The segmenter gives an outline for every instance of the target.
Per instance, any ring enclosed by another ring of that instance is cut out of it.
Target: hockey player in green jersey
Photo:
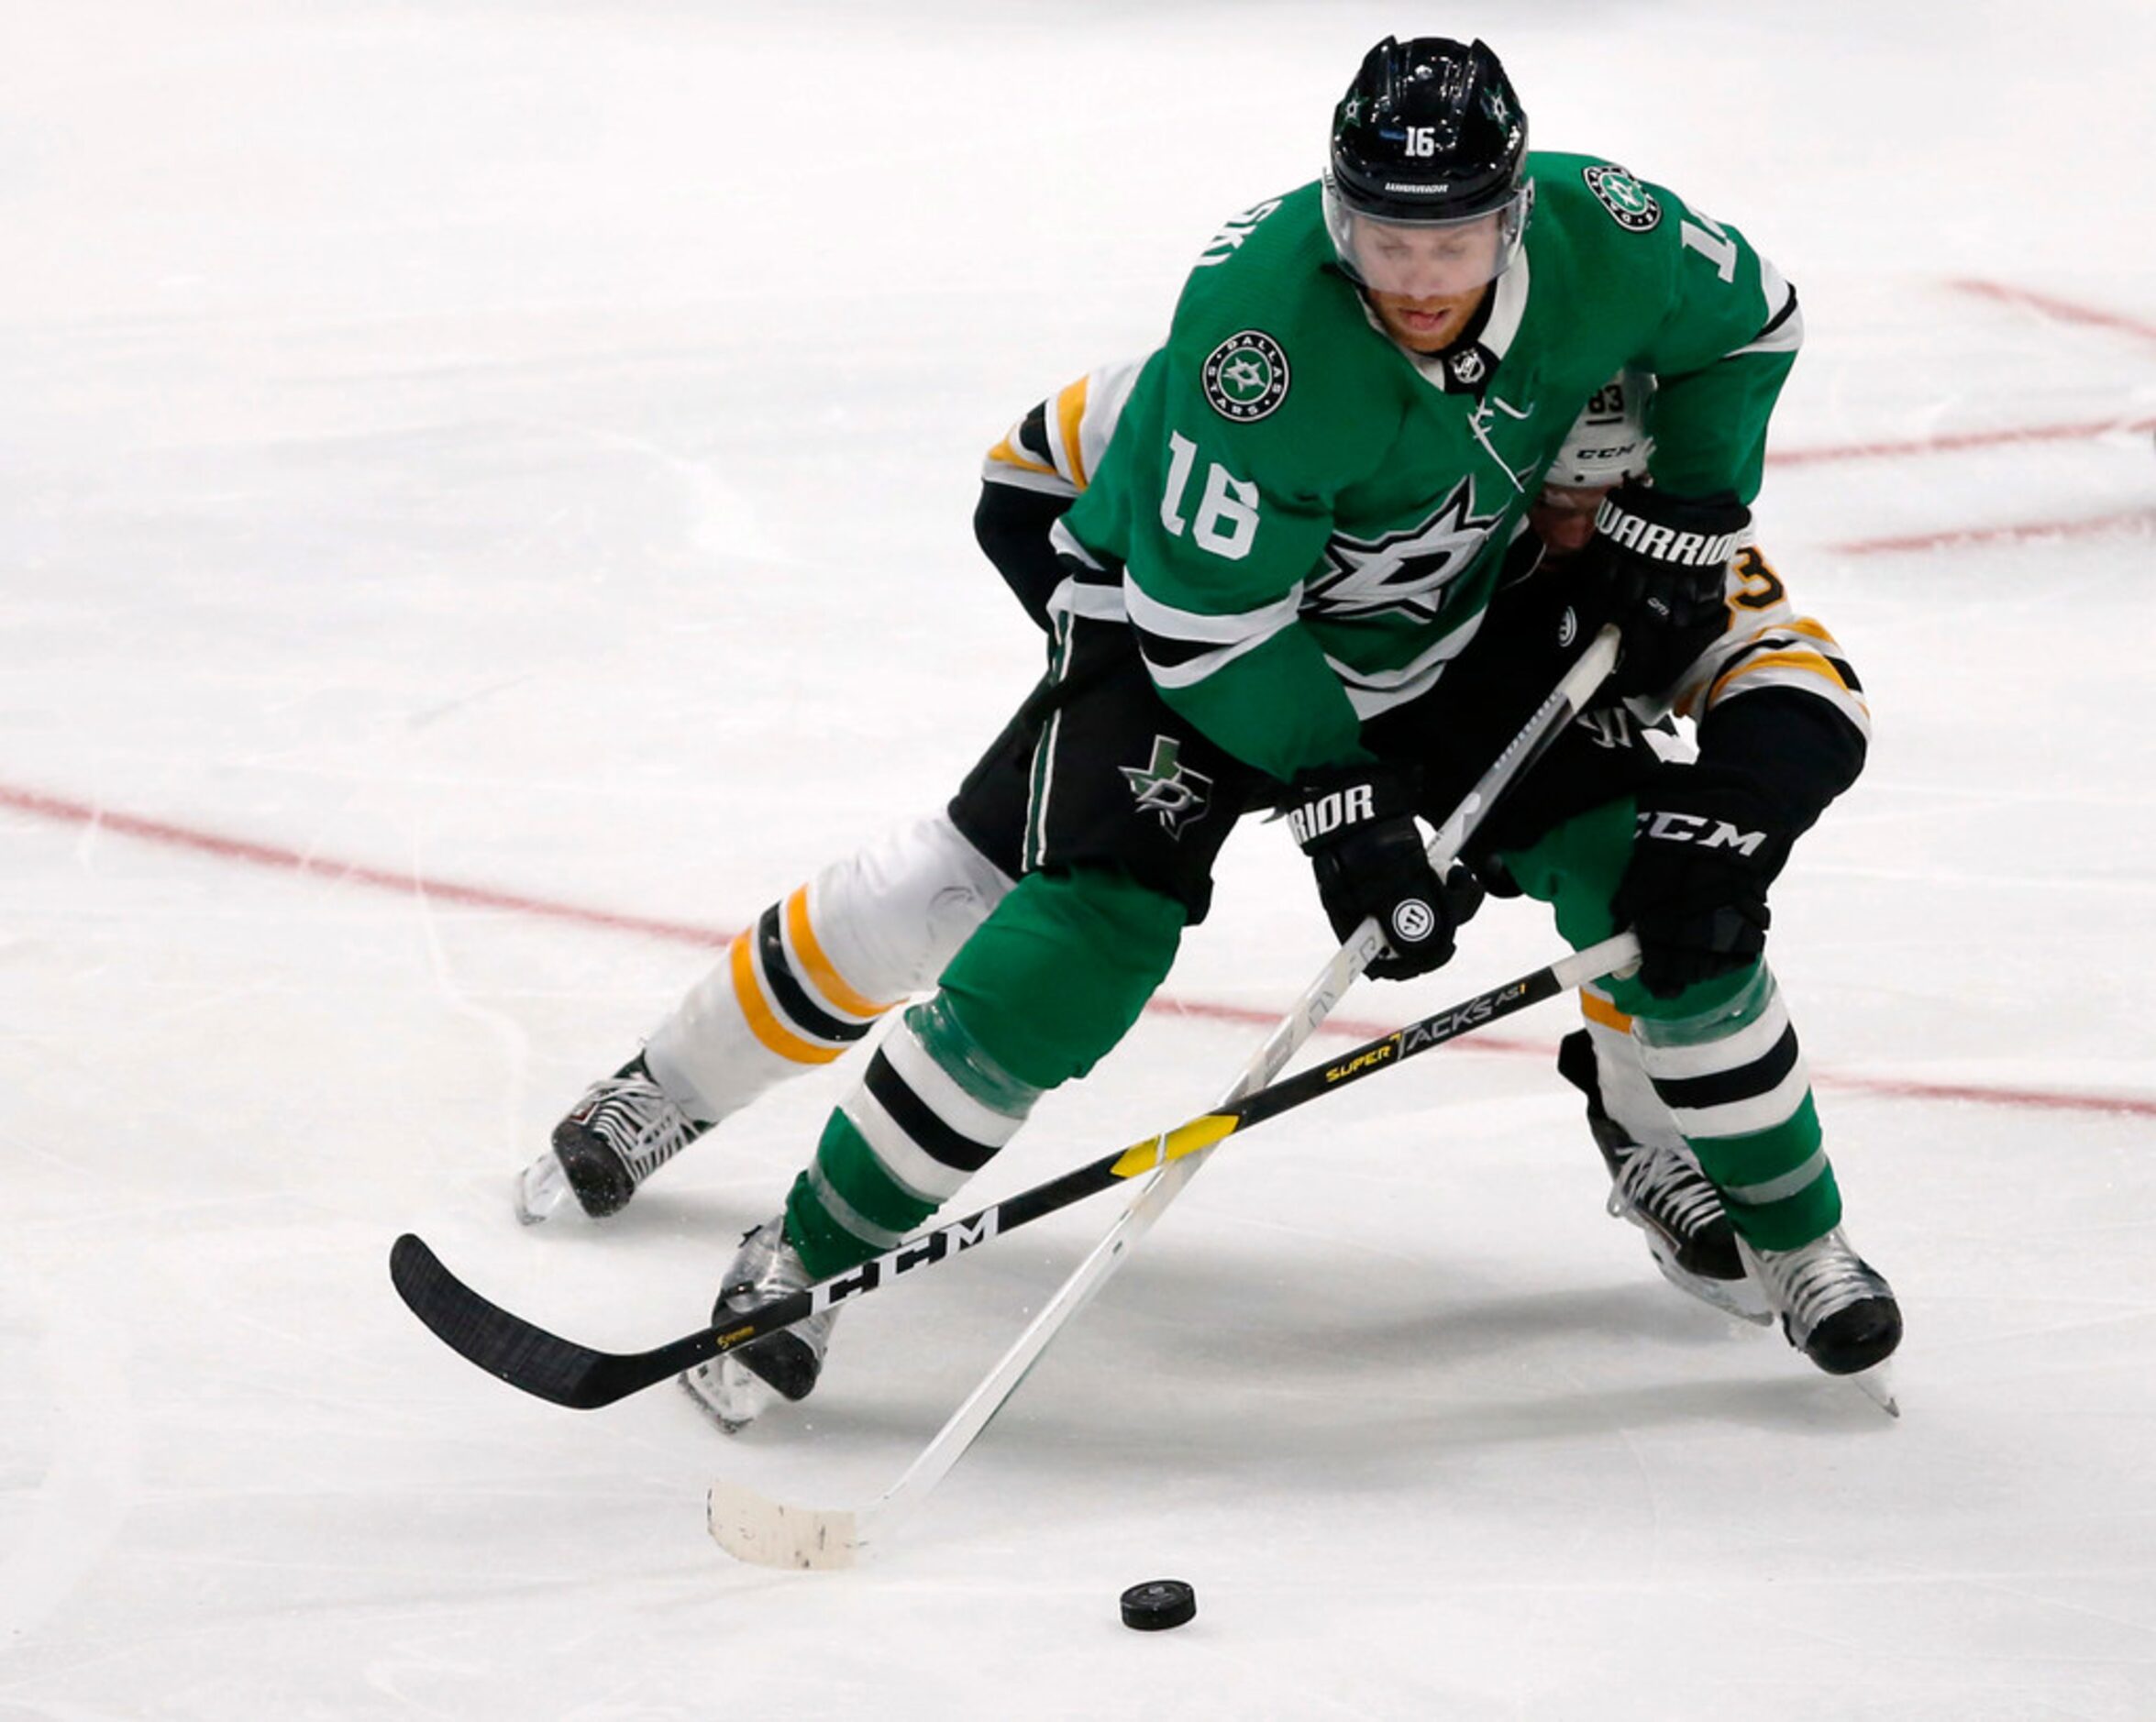
[[[739,1308],[885,1250],[935,1211],[1017,1129],[1042,1091],[1087,1072],[1129,1027],[1209,901],[1211,861],[1243,806],[1269,794],[1288,804],[1337,930],[1375,915],[1392,943],[1373,975],[1420,975],[1448,958],[1458,911],[1424,859],[1413,816],[1445,811],[1561,671],[1560,635],[1492,604],[1505,552],[1566,428],[1597,389],[1627,366],[1656,379],[1654,484],[1626,484],[1602,505],[1593,582],[1562,604],[1576,643],[1607,613],[1625,626],[1622,690],[1663,701],[1729,624],[1728,588],[1760,472],[1767,416],[1799,337],[1793,293],[1742,237],[1605,161],[1526,154],[1526,121],[1496,59],[1481,44],[1386,41],[1371,53],[1338,111],[1327,178],[1239,216],[1199,259],[1164,348],[1142,370],[1093,484],[1059,526],[1069,578],[1056,590],[1049,694],[952,811],[1022,797],[1023,834],[1012,889],[879,1047],[776,1219],[749,1234],[721,1297]],[[1569,734],[1485,828],[1487,872],[1552,903],[1576,945],[1634,924],[1646,952],[1639,975],[1607,986],[1608,1027],[1637,1042],[1649,1080],[1726,1203],[1755,1284],[1801,1350],[1835,1374],[1868,1368],[1897,1343],[1900,1318],[1886,1284],[1849,1249],[1795,1036],[1763,960],[1766,889],[1797,838],[1861,766],[1864,733],[1842,712],[1785,712],[1763,679],[1717,707],[1695,688],[1701,759],[1673,767],[1637,746],[1619,756]],[[800,1398],[820,1371],[829,1316],[724,1360]],[[1765,667],[1728,667],[1719,690]],[[758,935],[783,951],[791,926]]]
[[[658,1023],[644,1050],[614,1075],[596,1082],[517,1182],[516,1209],[525,1223],[540,1223],[569,1204],[598,1219],[615,1213],[654,1172],[773,1085],[835,1060],[899,1000],[930,987],[945,961],[1012,887],[1023,807],[990,792],[987,799],[881,833],[768,906],[721,962]],[[1610,1212],[1640,1227],[1657,1263],[1679,1287],[1732,1313],[1755,1314],[1722,1205],[1643,1076],[1637,1043],[1599,1024],[1609,1011],[1590,991],[1589,1022],[1561,1047],[1559,1071],[1586,1095],[1589,1128],[1611,1179]],[[1032,407],[987,453],[975,526],[982,549],[1044,633],[1052,632],[1051,603],[1067,575],[1049,541],[1054,524],[1085,489],[1114,432],[1140,362],[1101,365]],[[1620,481],[1646,471],[1645,388],[1626,377],[1596,392],[1548,469],[1528,518],[1533,531],[1508,549],[1508,581],[1559,570],[1588,543],[1598,502]],[[1712,650],[1713,662],[1786,645],[1796,613],[1785,599],[1763,610],[1749,606]],[[1816,698],[1847,701],[1846,690],[1815,660],[1808,670],[1771,671]],[[1633,731],[1608,712],[1583,717],[1598,736],[1633,740]],[[1814,645],[1839,652],[1825,630],[1804,620]]]

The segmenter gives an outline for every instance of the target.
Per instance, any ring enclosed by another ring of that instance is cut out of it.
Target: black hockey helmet
[[[1532,197],[1527,176],[1528,119],[1496,54],[1479,39],[1469,46],[1445,38],[1418,38],[1403,43],[1389,36],[1371,50],[1334,113],[1324,189],[1327,220],[1343,264],[1356,273],[1349,238],[1354,218],[1416,227],[1465,224],[1499,214],[1502,240],[1498,270],[1509,265],[1517,250]]]

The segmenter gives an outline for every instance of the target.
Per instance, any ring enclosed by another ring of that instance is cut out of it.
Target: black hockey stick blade
[[[495,1305],[459,1279],[422,1240],[409,1232],[398,1238],[391,1253],[392,1283],[406,1306],[444,1343],[481,1368],[526,1393],[568,1408],[590,1409],[606,1406],[680,1373],[716,1353],[716,1334],[707,1330],[647,1352],[624,1354],[603,1352],[555,1335]]]

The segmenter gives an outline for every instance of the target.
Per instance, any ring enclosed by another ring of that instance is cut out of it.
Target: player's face
[[[1596,513],[1609,486],[1581,488],[1545,485],[1530,508],[1530,524],[1553,558],[1574,554],[1584,548],[1594,532]]]
[[[1371,290],[1412,298],[1455,296],[1488,282],[1499,271],[1504,215],[1496,213],[1473,220],[1433,226],[1394,224],[1359,215],[1354,226],[1354,263]]]
[[[1433,352],[1453,342],[1477,309],[1500,265],[1503,215],[1494,215],[1456,225],[1429,226],[1396,225],[1357,217],[1354,229],[1354,260],[1388,333],[1412,351]]]

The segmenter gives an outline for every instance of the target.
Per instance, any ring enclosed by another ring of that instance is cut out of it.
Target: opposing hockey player
[[[1794,293],[1741,237],[1604,160],[1527,154],[1525,116],[1490,50],[1434,39],[1374,49],[1337,111],[1326,177],[1229,223],[1192,271],[1166,348],[1141,369],[1089,488],[1058,523],[1050,679],[901,867],[967,876],[993,908],[880,1045],[777,1217],[748,1235],[721,1293],[742,1308],[864,1260],[923,1223],[1014,1132],[1041,1092],[1086,1071],[1123,1034],[1208,903],[1211,860],[1244,805],[1284,800],[1341,933],[1375,914],[1391,942],[1373,975],[1420,975],[1447,959],[1463,905],[1426,863],[1413,817],[1446,811],[1606,614],[1626,629],[1620,690],[1697,718],[1698,760],[1680,765],[1642,745],[1632,709],[1612,705],[1599,734],[1571,730],[1486,826],[1482,870],[1552,905],[1576,946],[1633,925],[1645,951],[1639,973],[1599,989],[1590,1032],[1626,1037],[1670,1140],[1653,1143],[1609,1117],[1611,1142],[1697,1166],[1719,1192],[1752,1280],[1800,1350],[1834,1374],[1868,1368],[1898,1342],[1899,1314],[1886,1284],[1848,1247],[1797,1041],[1763,958],[1767,889],[1794,842],[1861,767],[1866,723],[1853,677],[1822,632],[1787,614],[1783,633],[1730,625],[1786,608],[1779,580],[1743,544],[1770,410],[1799,338]],[[808,1063],[837,1057],[886,1006],[863,977],[921,984],[839,897],[888,886],[868,856],[814,909],[799,892],[730,952],[724,986],[698,989],[615,1084],[597,1086],[556,1141],[586,1207],[614,1205],[681,1141],[768,1080],[760,1054]],[[1628,367],[1655,380],[1653,476],[1606,496],[1578,579],[1497,594],[1501,568],[1564,433],[1598,389]],[[814,1385],[830,1317],[732,1353],[702,1384],[722,1415],[750,1373],[791,1398]],[[579,1123],[618,1161],[617,1189],[593,1199],[577,1168]]]

